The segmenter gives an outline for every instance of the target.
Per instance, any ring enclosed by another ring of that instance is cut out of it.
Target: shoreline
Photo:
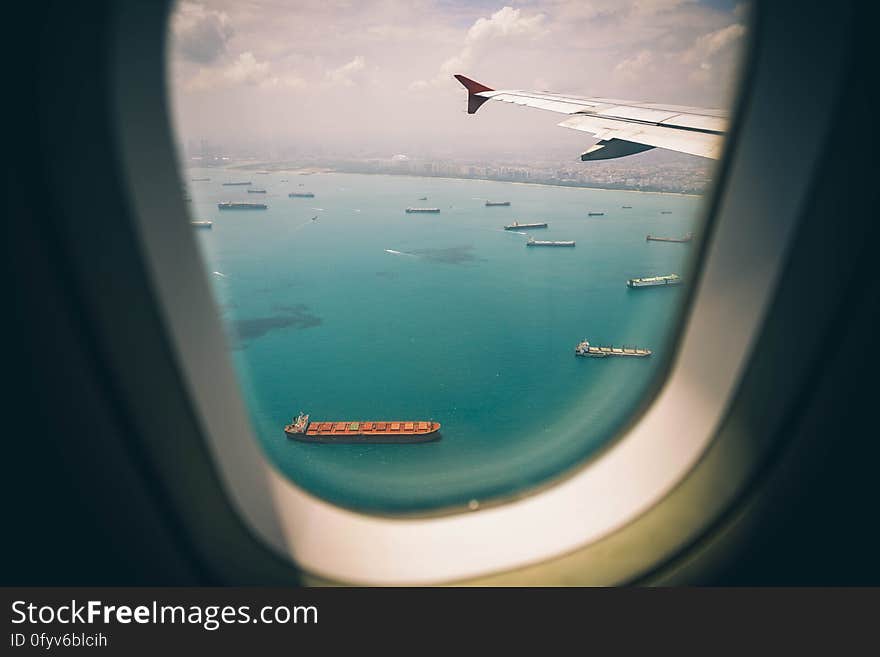
[[[230,165],[225,167],[205,167],[189,166],[186,168],[212,169],[217,168],[228,170],[274,173],[297,175],[337,174],[415,178],[429,180],[436,179],[462,181],[474,181],[572,189],[586,189],[596,191],[633,193],[640,194],[654,194],[700,198],[705,194],[680,192],[645,190],[607,187],[599,187],[576,184],[568,185],[553,183],[513,181],[473,177],[427,176],[408,173],[370,172],[354,172],[342,171],[325,167],[309,167],[255,170],[248,165]]]

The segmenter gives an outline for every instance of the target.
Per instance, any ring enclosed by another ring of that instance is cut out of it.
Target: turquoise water
[[[211,169],[187,170],[193,217],[214,221],[213,230],[196,230],[230,337],[230,349],[257,436],[270,461],[300,486],[337,504],[379,512],[425,511],[520,493],[572,468],[607,443],[638,406],[669,347],[685,287],[630,290],[624,284],[629,277],[686,272],[693,245],[645,242],[646,233],[678,236],[693,230],[700,200],[693,197],[474,181],[346,174],[257,174]],[[287,440],[281,427],[302,409],[317,419],[434,419],[442,423],[441,440],[417,445],[309,445]],[[647,346],[656,352],[650,359],[579,359],[572,350],[583,337],[595,344]],[[550,229],[530,231],[538,239],[577,240],[575,249],[525,248],[525,236],[500,230],[514,220],[550,222]],[[266,201],[268,211],[218,211],[218,200]],[[250,180],[268,194],[248,194],[245,187],[221,187],[221,181]],[[404,214],[407,206],[441,207],[440,215]],[[313,191],[316,198],[288,199],[289,191]],[[512,201],[512,207],[483,207],[486,199]],[[605,211],[604,217],[587,217],[587,211]],[[204,175],[211,182],[189,182]]]

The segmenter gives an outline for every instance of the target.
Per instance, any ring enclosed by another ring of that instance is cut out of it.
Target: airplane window
[[[268,459],[298,486],[338,505],[377,513],[419,513],[478,507],[534,490],[594,458],[643,407],[662,380],[697,267],[696,255],[706,229],[702,210],[721,153],[747,21],[744,4],[717,0],[690,2],[445,2],[282,3],[212,0],[178,3],[169,21],[169,82],[184,194],[255,433]]]

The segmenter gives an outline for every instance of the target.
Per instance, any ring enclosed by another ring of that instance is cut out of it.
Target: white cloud
[[[545,23],[546,16],[542,13],[526,16],[521,9],[506,6],[487,17],[480,17],[472,25],[466,34],[462,48],[458,53],[443,62],[436,77],[432,81],[418,80],[410,85],[411,91],[448,84],[455,73],[467,73],[480,54],[494,42],[502,40],[533,40],[546,34]]]
[[[626,82],[635,82],[641,79],[645,75],[653,71],[656,59],[653,53],[647,50],[642,50],[632,57],[624,60],[615,66],[614,71],[614,75]]]
[[[325,78],[331,84],[341,86],[349,87],[354,85],[353,78],[366,68],[365,59],[362,55],[357,55],[352,60],[337,68],[327,72]]]
[[[203,4],[182,1],[172,18],[171,26],[176,48],[181,56],[191,61],[204,64],[211,63],[226,52],[228,42],[234,32],[230,19],[225,12],[207,9]]]
[[[529,17],[522,14],[521,9],[516,9],[506,6],[496,12],[489,18],[479,18],[468,31],[466,41],[472,44],[501,37],[520,36],[538,36],[543,30],[544,14],[539,13]]]
[[[695,40],[692,46],[681,54],[680,61],[691,68],[690,77],[694,82],[702,82],[707,80],[714,65],[714,58],[740,39],[745,33],[745,27],[739,23],[735,23],[700,36]]]
[[[293,74],[279,75],[274,73],[271,64],[267,61],[259,61],[252,52],[248,51],[242,53],[227,66],[218,68],[201,68],[197,74],[185,85],[189,91],[202,91],[235,86],[256,86],[264,88],[280,87],[297,88],[305,85],[305,81]]]

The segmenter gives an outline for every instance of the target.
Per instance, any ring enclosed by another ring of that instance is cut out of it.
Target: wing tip
[[[494,91],[492,88],[459,74],[455,74],[454,78],[460,82],[468,91],[468,107],[467,111],[470,115],[476,113],[480,106],[488,100],[488,98],[475,95],[483,92],[490,91]]]
[[[454,78],[460,82],[467,90],[470,95],[482,92],[493,91],[495,90],[481,83],[475,81],[460,74],[454,74]]]

